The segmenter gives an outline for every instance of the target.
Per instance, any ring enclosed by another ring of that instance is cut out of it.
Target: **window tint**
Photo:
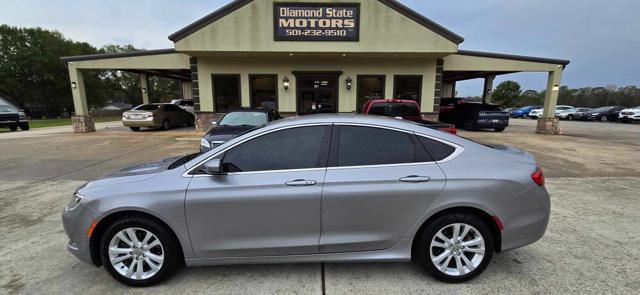
[[[420,115],[420,111],[417,105],[413,104],[405,103],[397,103],[393,104],[390,104],[388,108],[388,116],[395,117],[412,116],[418,116]]]
[[[225,172],[242,172],[276,170],[314,168],[326,166],[327,147],[323,143],[325,132],[329,127],[323,126],[313,126],[288,129],[267,134],[241,144],[226,152],[223,161],[223,168]]]
[[[440,161],[446,158],[452,154],[455,150],[455,148],[446,144],[424,137],[418,136],[419,141],[423,144],[424,147],[428,152],[430,154],[433,161]]]
[[[337,162],[338,166],[355,166],[405,163],[414,162],[416,158],[415,151],[415,146],[410,134],[380,128],[349,126],[341,126],[339,136],[339,145],[337,155]]]

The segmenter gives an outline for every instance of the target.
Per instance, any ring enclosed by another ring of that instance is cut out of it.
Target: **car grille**
[[[17,114],[10,113],[12,114],[0,114],[0,121],[17,121],[19,117],[20,116],[16,113]]]

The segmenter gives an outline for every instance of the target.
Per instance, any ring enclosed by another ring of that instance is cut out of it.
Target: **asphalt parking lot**
[[[581,122],[563,122],[565,136],[534,136],[535,120],[512,120],[512,126],[503,133],[485,132],[460,132],[461,135],[486,142],[510,144],[532,152],[544,168],[552,201],[551,221],[546,236],[534,245],[496,255],[486,272],[474,281],[459,285],[451,285],[438,282],[426,275],[418,265],[410,263],[370,264],[292,264],[201,267],[182,270],[167,283],[148,289],[129,289],[110,278],[104,270],[81,263],[65,250],[66,238],[61,225],[60,212],[76,187],[86,182],[129,165],[196,151],[199,143],[196,133],[184,129],[165,132],[131,132],[115,124],[101,124],[97,133],[84,135],[72,134],[67,129],[45,130],[0,134],[0,237],[0,293],[48,294],[75,293],[92,294],[153,293],[160,294],[391,294],[446,293],[450,294],[519,293],[636,293],[640,286],[640,226],[640,125]]]

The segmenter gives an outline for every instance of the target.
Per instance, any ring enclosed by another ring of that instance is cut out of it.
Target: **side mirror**
[[[204,171],[208,174],[213,175],[222,175],[226,174],[222,171],[221,159],[213,159],[204,163],[202,167]]]

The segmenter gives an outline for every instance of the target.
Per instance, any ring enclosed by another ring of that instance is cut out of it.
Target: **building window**
[[[241,105],[240,75],[220,75],[214,74],[212,77],[214,97],[215,107],[215,113],[225,113],[235,109],[239,109]]]
[[[396,75],[394,78],[394,99],[413,100],[419,103],[421,102],[422,76],[418,75]]]
[[[278,80],[277,75],[250,75],[249,78],[250,85],[251,103],[251,108],[255,108],[278,109],[277,99],[278,100],[277,90],[278,92]]]
[[[357,75],[357,103],[356,108],[358,112],[363,112],[362,107],[370,100],[380,99],[384,99],[385,91],[385,83],[386,79],[384,75]]]

